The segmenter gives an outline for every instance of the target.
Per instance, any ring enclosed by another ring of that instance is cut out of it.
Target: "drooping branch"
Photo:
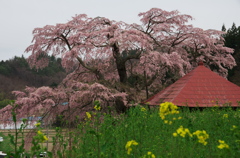
[[[90,67],[85,64],[81,58],[77,56],[78,57],[76,57],[79,63],[85,68],[89,70],[95,74],[98,80],[104,80],[104,77],[101,73],[97,68]]]
[[[63,40],[66,44],[69,50],[72,50],[72,48],[66,37],[66,35],[65,37],[62,33],[60,36],[61,36]]]
[[[78,56],[76,56],[76,58],[81,65],[88,70],[95,74],[98,80],[104,80],[104,77],[97,68],[91,67],[86,65],[86,63]],[[70,51],[72,50],[72,48],[69,42],[66,37],[66,35],[65,37],[62,33],[61,35],[62,39],[64,40],[67,46]]]

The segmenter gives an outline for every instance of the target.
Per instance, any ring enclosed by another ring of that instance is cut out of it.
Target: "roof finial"
[[[202,65],[200,66],[204,65],[203,61],[201,59],[198,64],[199,66]]]

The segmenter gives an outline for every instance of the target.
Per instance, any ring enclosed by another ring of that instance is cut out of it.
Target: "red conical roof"
[[[230,82],[204,66],[203,67],[203,63],[199,63],[198,67],[168,87],[147,100],[144,102],[153,105],[158,105],[164,102],[172,102],[178,106],[199,107],[209,107],[218,105],[220,106],[225,105],[234,106],[234,107],[238,106],[238,101],[240,101],[240,87]]]

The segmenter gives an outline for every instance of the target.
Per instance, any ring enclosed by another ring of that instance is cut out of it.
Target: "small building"
[[[232,83],[226,79],[220,76],[216,73],[205,67],[201,61],[197,67],[189,73],[184,76],[171,85],[166,88],[150,98],[143,102],[152,105],[158,105],[164,102],[172,102],[176,105],[180,106],[197,107],[204,107],[223,106],[240,107],[240,87]]]

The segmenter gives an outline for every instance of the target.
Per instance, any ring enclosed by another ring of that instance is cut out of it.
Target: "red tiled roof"
[[[202,64],[198,64],[200,65],[195,69],[181,78],[177,81],[152,97],[145,101],[145,103],[149,103],[151,105],[158,105],[166,101],[171,102],[179,106],[198,107],[211,107],[217,105],[217,104],[221,106],[223,105],[238,106],[238,101],[240,101],[240,87],[230,82],[216,73],[207,68]]]

